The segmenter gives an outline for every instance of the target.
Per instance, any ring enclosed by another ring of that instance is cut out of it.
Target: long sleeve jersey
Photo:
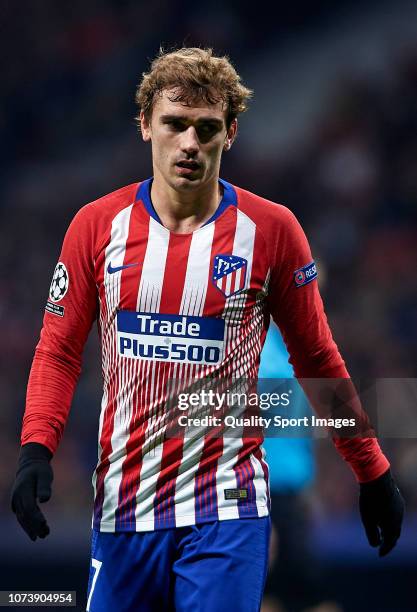
[[[164,436],[164,420],[155,417],[164,413],[170,381],[212,378],[255,379],[271,314],[282,332],[297,378],[348,378],[348,374],[328,326],[316,279],[317,274],[307,240],[295,216],[286,208],[219,179],[223,196],[215,215],[196,231],[182,235],[170,231],[161,224],[150,198],[152,178],[118,190],[83,207],[70,224],[53,277],[42,328],[30,373],[21,441],[42,443],[55,453],[62,435],[81,368],[82,351],[93,322],[97,319],[102,351],[103,390],[98,435],[98,460],[93,476],[94,498],[93,528],[103,531],[148,531],[217,520],[266,516],[269,511],[268,469],[260,437],[246,434],[244,427],[232,436],[211,436],[202,428],[190,436]],[[375,438],[335,439],[337,449],[351,466],[360,482],[374,479],[390,467]]]

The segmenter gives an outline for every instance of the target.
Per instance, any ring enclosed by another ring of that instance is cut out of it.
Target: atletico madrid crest
[[[247,260],[238,256],[223,254],[215,255],[212,276],[212,281],[217,288],[227,297],[229,297],[240,292],[245,288],[247,272]]]

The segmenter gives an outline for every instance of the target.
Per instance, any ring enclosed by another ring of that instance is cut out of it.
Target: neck
[[[214,214],[218,207],[222,198],[222,189],[217,177],[198,190],[182,191],[180,192],[171,187],[156,171],[154,177],[151,188],[151,197],[153,205],[164,226],[171,231],[179,233],[189,233],[194,231],[200,227]]]

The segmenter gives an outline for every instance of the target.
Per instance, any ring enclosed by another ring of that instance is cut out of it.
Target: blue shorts
[[[152,532],[126,533],[108,533],[93,531],[92,542],[92,557],[89,577],[87,610],[91,612],[163,612],[167,611],[188,612],[229,612],[234,609],[243,612],[259,612],[267,571],[269,543],[271,523],[268,517],[219,521],[191,526]]]

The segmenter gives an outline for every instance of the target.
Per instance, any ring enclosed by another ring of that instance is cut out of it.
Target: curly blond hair
[[[228,128],[232,120],[239,114],[247,110],[247,101],[252,96],[253,92],[242,84],[241,78],[227,57],[214,57],[212,48],[185,47],[174,51],[166,52],[161,48],[156,58],[152,61],[150,71],[143,73],[141,81],[136,91],[135,100],[147,119],[151,118],[155,97],[162,95],[163,89],[173,89],[172,95],[169,100],[189,105],[202,100],[210,104],[216,104],[222,100],[226,107],[226,124]]]

